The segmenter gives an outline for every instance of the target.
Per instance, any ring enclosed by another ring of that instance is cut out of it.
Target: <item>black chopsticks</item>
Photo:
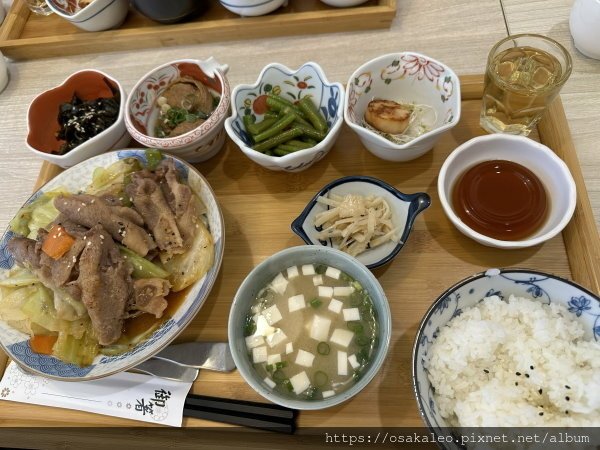
[[[184,405],[183,416],[191,417],[266,430],[289,434],[293,434],[296,428],[296,419],[298,411],[281,406],[272,404],[254,402],[188,394]]]

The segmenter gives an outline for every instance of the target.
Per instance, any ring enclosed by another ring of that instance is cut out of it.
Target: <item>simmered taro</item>
[[[58,121],[60,128],[56,135],[59,140],[65,141],[60,148],[59,153],[64,154],[81,144],[102,132],[114,124],[118,118],[120,106],[120,96],[118,91],[105,79],[104,81],[113,93],[113,97],[83,100],[75,92],[70,102],[59,105]]]
[[[173,137],[189,132],[201,125],[211,114],[218,103],[218,97],[214,97],[206,86],[201,82],[190,77],[181,77],[171,83],[156,100],[156,105],[159,110],[155,133],[158,138]]]
[[[367,369],[378,342],[379,333],[375,309],[369,294],[360,283],[334,267],[310,264],[299,266],[293,266],[276,276],[269,285],[260,290],[245,321],[246,343],[250,358],[258,374],[271,389],[295,398],[306,400],[324,399],[345,391],[357,381]]]

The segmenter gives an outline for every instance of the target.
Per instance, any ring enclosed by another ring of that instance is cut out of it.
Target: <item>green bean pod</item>
[[[308,143],[297,140],[291,140],[286,143],[287,145],[295,147],[299,149],[305,149],[313,147],[314,146]]]
[[[311,123],[317,131],[326,132],[328,127],[325,119],[320,112],[316,107],[309,96],[307,96],[302,98],[298,104],[299,108],[302,110],[306,117]]]
[[[302,111],[298,106],[283,98],[279,96],[272,94],[268,94],[266,102],[269,107],[277,111],[283,110],[287,107],[288,108],[293,108],[294,112],[304,119],[307,119]]]
[[[251,115],[248,114],[243,116],[243,123],[246,130],[247,131],[250,133],[251,133],[251,128],[254,123],[254,117]]]
[[[264,131],[254,136],[254,141],[257,143],[264,141],[282,132],[286,128],[294,122],[295,118],[294,114],[288,114],[274,123],[274,124]]]
[[[276,118],[267,118],[263,120],[263,121],[252,124],[251,129],[252,127],[251,134],[256,135],[260,134],[268,129],[276,123],[278,119]]]
[[[301,123],[297,122],[295,122],[295,127],[299,128],[303,131],[303,135],[306,137],[313,139],[319,142],[323,140],[325,138],[326,134],[318,131],[311,126],[307,126]]]
[[[304,132],[298,127],[294,127],[274,136],[258,144],[253,147],[255,151],[263,152],[286,142],[297,137],[301,136]]]

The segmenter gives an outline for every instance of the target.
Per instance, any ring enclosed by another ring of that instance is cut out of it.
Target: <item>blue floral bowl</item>
[[[379,196],[384,198],[391,207],[393,221],[398,230],[396,235],[400,237],[398,242],[389,241],[377,247],[368,249],[355,257],[368,268],[372,269],[385,265],[394,259],[405,244],[412,230],[414,222],[418,215],[430,206],[431,202],[430,196],[425,193],[404,194],[389,184],[376,178],[365,176],[348,176],[333,181],[321,189],[310,201],[300,215],[291,224],[292,231],[298,235],[307,245],[319,245],[336,248],[336,244],[330,239],[323,241],[319,240],[318,235],[319,230],[314,225],[316,215],[330,208],[316,200],[321,196],[326,196],[330,193],[339,195],[354,194]]]
[[[583,326],[585,330],[584,339],[600,341],[600,297],[571,281],[549,274],[532,270],[520,269],[491,269],[467,278],[442,293],[429,309],[422,320],[413,347],[413,386],[420,413],[427,426],[434,432],[447,435],[450,426],[441,415],[437,406],[424,362],[428,358],[428,353],[440,330],[451,319],[474,305],[487,296],[496,295],[506,300],[511,294],[532,299],[547,304],[553,303],[565,306]],[[459,448],[457,445],[449,448]]]
[[[313,62],[307,62],[297,70],[292,70],[280,64],[274,63],[267,65],[261,72],[257,81],[252,85],[237,85],[233,91],[231,98],[232,116],[225,121],[226,132],[245,155],[258,164],[268,169],[277,171],[298,172],[306,169],[324,157],[329,151],[339,135],[343,121],[344,99],[343,86],[339,83],[330,83],[319,65]],[[326,138],[313,147],[279,157],[267,155],[253,149],[251,139],[243,126],[243,116],[252,114],[259,122],[266,111],[265,100],[269,92],[278,95],[292,102],[296,102],[307,96],[311,96],[313,101],[325,118],[329,128]]]

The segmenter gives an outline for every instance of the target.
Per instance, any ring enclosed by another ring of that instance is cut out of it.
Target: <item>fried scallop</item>
[[[409,125],[412,111],[404,105],[391,100],[376,99],[369,102],[365,115],[365,119],[368,124],[374,128],[382,132],[392,134],[400,134],[404,132]]]

